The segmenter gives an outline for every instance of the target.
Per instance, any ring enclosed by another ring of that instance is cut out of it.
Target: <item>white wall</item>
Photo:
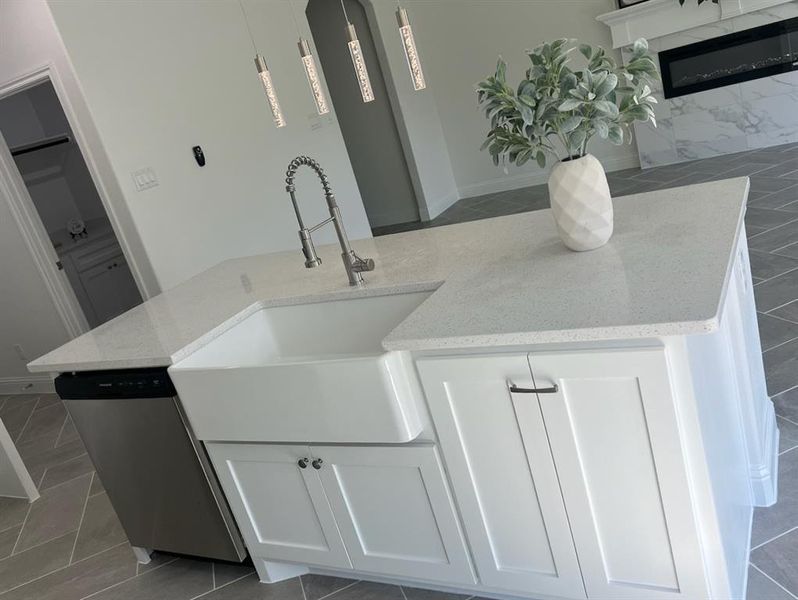
[[[274,128],[253,61],[254,53],[239,6],[236,0],[208,0],[188,3],[170,0],[159,2],[81,0],[51,1],[50,5],[135,223],[163,288],[170,287],[226,258],[297,248],[297,266],[301,267],[295,218],[284,186],[285,169],[290,160],[301,153],[316,157],[327,171],[339,201],[348,232],[354,240],[371,234],[341,134],[334,118],[317,118],[296,48],[297,36],[289,5],[285,0],[249,1],[245,4],[259,49],[269,64],[288,124],[283,130]],[[316,178],[308,172],[298,177],[298,194],[307,223],[325,217],[324,201]],[[130,172],[152,166],[161,181],[159,187],[136,193]],[[200,169],[192,157],[191,146],[202,144],[208,164]],[[296,1],[294,10],[305,37],[309,37],[303,2]],[[319,241],[334,241],[333,231],[319,231]]]
[[[503,56],[508,65],[508,80],[518,82],[529,64],[524,51],[544,42],[563,37],[611,48],[609,28],[595,20],[596,16],[614,9],[616,0],[402,0],[408,10],[428,83],[428,91],[434,95],[455,179],[461,198],[545,182],[548,175],[531,162],[521,168],[510,167],[509,176],[493,165],[488,153],[478,150],[488,130],[488,122],[478,109],[474,88],[476,83],[494,72],[498,55]],[[591,143],[589,150],[600,159],[608,171],[639,165],[635,145],[614,146],[598,140]],[[395,9],[393,0],[371,0],[376,5],[388,5]],[[397,26],[386,18],[385,29]],[[382,14],[393,18],[392,11],[383,10]],[[406,70],[405,63],[398,66]]]
[[[69,112],[79,120],[80,127],[76,134],[93,152],[92,168],[121,225],[116,234],[122,237],[145,293],[149,295],[157,293],[158,287],[135,229],[129,219],[100,142],[47,6],[43,0],[0,0],[0,87],[4,87],[48,66],[52,70],[58,91]],[[30,250],[21,236],[8,204],[6,182],[0,182],[0,391],[10,393],[19,391],[25,383],[38,381],[27,373],[25,366],[27,360],[17,355],[13,345],[19,344],[30,360],[66,342],[69,336],[58,314],[55,304],[37,270]]]

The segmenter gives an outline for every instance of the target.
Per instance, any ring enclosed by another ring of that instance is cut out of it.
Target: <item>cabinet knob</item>
[[[300,459],[299,459],[297,464],[301,469],[305,469],[307,467],[308,463],[308,459],[306,458],[302,458]]]
[[[321,458],[317,458],[312,461],[312,465],[314,469],[319,470],[322,468],[323,461]]]

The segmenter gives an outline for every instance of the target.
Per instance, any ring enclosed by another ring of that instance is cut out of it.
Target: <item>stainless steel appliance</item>
[[[56,378],[55,385],[70,414],[133,547],[239,562],[246,558],[246,550],[203,446],[191,433],[166,368],[66,373]]]

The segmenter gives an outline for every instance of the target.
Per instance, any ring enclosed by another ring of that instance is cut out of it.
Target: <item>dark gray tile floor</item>
[[[270,586],[260,584],[251,568],[160,555],[148,566],[138,566],[89,458],[60,401],[52,395],[0,397],[0,417],[10,432],[43,495],[35,504],[0,498],[0,600],[196,600],[401,600],[464,600],[468,597],[409,588],[312,575]],[[752,184],[747,224],[768,387],[776,406],[781,433],[779,502],[772,508],[755,511],[748,600],[798,600],[798,144],[646,170],[628,169],[607,175],[613,194],[617,196],[737,176],[750,176]],[[516,213],[549,207],[546,186],[535,187],[461,200],[425,228]],[[417,229],[420,224],[409,224],[390,231]]]

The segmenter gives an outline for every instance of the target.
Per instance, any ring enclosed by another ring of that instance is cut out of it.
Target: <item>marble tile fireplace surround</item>
[[[798,71],[793,71],[663,100],[657,106],[657,129],[649,124],[635,125],[641,166],[645,168],[794,142],[798,142]],[[657,53],[787,19],[798,17],[798,0],[720,0],[719,5],[706,2],[698,6],[695,0],[688,0],[682,8],[676,0],[650,0],[644,3],[603,15],[598,19],[610,27],[614,46],[624,52],[636,38],[648,38],[652,51]]]

